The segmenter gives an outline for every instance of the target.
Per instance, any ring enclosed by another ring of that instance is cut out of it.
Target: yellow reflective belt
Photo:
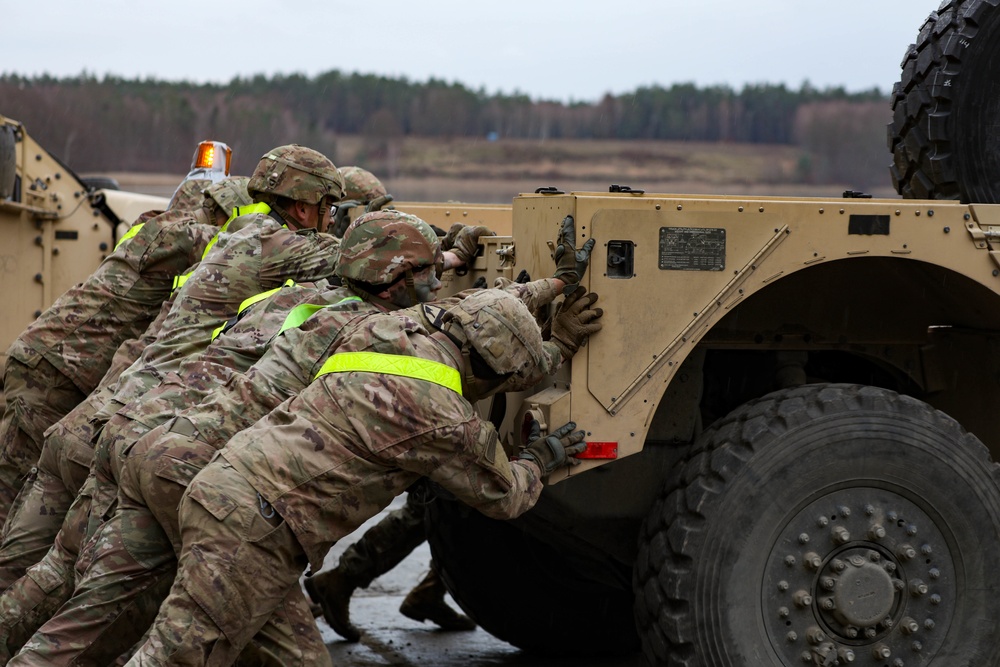
[[[279,331],[279,335],[290,328],[297,328],[316,312],[322,309],[338,305],[350,301],[362,301],[361,297],[351,296],[343,299],[335,304],[318,305],[312,304],[302,304],[292,309],[286,318]]]
[[[294,280],[288,279],[282,286],[257,294],[246,299],[240,304],[236,317],[243,313],[249,307],[271,296],[286,286],[295,286]],[[230,323],[229,320],[213,331],[212,338],[213,341],[221,334]]]
[[[239,216],[254,213],[268,214],[271,209],[266,203],[257,203],[241,207],[235,207],[227,220],[209,242],[203,252],[202,259],[206,257],[211,248],[215,245],[221,233],[226,232],[230,223]],[[174,277],[173,290],[175,291],[184,285],[190,273],[177,276]]]
[[[138,223],[140,224],[133,225],[119,240],[116,244],[114,250],[116,250],[127,240],[135,236],[141,229],[144,225],[144,223]]]
[[[333,354],[327,359],[313,380],[330,373],[363,372],[401,376],[430,382],[444,387],[462,395],[461,375],[458,370],[445,364],[412,356],[384,354],[371,352],[346,352]]]

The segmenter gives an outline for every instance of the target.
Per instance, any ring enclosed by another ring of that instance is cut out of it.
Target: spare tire
[[[888,127],[888,145],[894,157],[890,170],[894,187],[905,198],[932,199],[957,199],[967,203],[1000,203],[1000,134],[995,131],[995,119],[1000,117],[1000,78],[993,63],[1000,62],[1000,0],[948,0],[929,16],[918,34],[917,42],[909,47],[903,59],[901,79],[894,87],[892,95],[893,120]]]

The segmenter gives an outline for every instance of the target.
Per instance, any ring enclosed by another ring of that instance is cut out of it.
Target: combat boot
[[[360,640],[360,631],[351,624],[349,607],[351,598],[354,591],[358,586],[352,578],[341,573],[338,567],[305,579],[305,588],[312,602],[319,604],[322,610],[322,615],[331,628],[349,642],[356,642]]]
[[[400,612],[407,617],[420,622],[429,620],[447,631],[457,631],[472,630],[476,628],[476,623],[468,617],[457,612],[449,606],[444,599],[446,588],[435,570],[432,567],[427,576],[414,588],[407,595],[401,605]]]

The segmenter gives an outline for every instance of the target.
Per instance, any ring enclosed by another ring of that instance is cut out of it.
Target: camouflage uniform
[[[115,251],[84,284],[69,291],[64,298],[76,303],[76,313],[60,314],[68,308],[56,308],[31,326],[21,337],[52,350],[50,356],[66,369],[64,375],[75,379],[79,388],[91,393],[45,432],[37,462],[11,508],[0,545],[0,589],[5,589],[46,552],[87,471],[91,456],[90,425],[77,415],[88,416],[108,398],[104,389],[136,358],[165,317],[165,307],[177,276],[198,261],[220,229],[215,225],[217,214],[249,200],[244,179],[233,177],[212,186],[202,196],[205,205],[193,215],[172,211],[158,216],[141,218],[123,237]],[[67,433],[67,425],[80,424],[81,428]],[[67,332],[65,322],[73,322],[76,328]]]
[[[343,326],[360,323],[362,316],[330,309],[318,312],[297,329],[287,330],[245,375],[235,375],[199,405],[180,412],[177,419],[157,427],[134,444],[121,462],[117,511],[99,530],[88,550],[95,555],[69,603],[35,635],[37,651],[49,661],[52,657],[49,646],[85,646],[88,640],[82,633],[95,625],[94,637],[101,630],[92,617],[99,616],[98,623],[109,624],[120,610],[129,610],[133,630],[139,627],[137,607],[152,612],[144,621],[148,626],[165,594],[161,581],[172,581],[181,544],[177,521],[177,506],[189,481],[234,434],[246,428],[307,385],[329,355]],[[545,305],[555,296],[551,280],[523,285],[516,283],[507,289],[532,306]],[[119,623],[113,635],[127,647],[132,638]],[[109,595],[116,577],[127,580],[114,596]],[[437,303],[452,305],[467,295],[463,294]],[[134,605],[130,598],[144,596],[148,599]],[[548,349],[550,360],[558,357],[558,352]]]
[[[380,510],[421,476],[427,476],[491,518],[514,518],[534,505],[541,490],[541,469],[532,461],[509,462],[492,426],[482,420],[456,384],[464,366],[460,350],[443,335],[431,335],[419,308],[371,316],[342,332],[332,362],[346,352],[370,352],[429,360],[454,374],[450,385],[382,372],[335,372],[321,375],[304,390],[233,439],[191,483],[180,506],[180,527],[183,541],[177,578],[146,643],[128,665],[194,664],[228,664],[296,584],[306,564],[319,569],[330,546]],[[552,359],[543,352],[537,328],[526,313],[520,321],[534,327],[534,333],[518,331],[519,337],[535,341],[531,356],[516,354],[521,372],[546,372]],[[515,357],[507,341],[493,340]]]
[[[138,337],[152,321],[170,292],[174,277],[195,262],[217,230],[204,215],[175,211],[140,218],[138,232],[119,246],[85,282],[67,291],[22,333],[9,349],[3,384],[8,406],[3,417],[0,459],[0,520],[4,520],[24,477],[39,458],[45,430],[76,406],[96,387],[110,365],[113,354],[124,340]]]

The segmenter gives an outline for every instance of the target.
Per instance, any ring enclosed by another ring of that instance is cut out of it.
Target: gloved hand
[[[394,200],[393,195],[387,193],[387,194],[379,196],[368,203],[365,208],[365,212],[369,212],[378,211]]]
[[[591,252],[596,242],[593,238],[587,240],[581,249],[576,250],[576,237],[575,222],[572,216],[566,216],[561,224],[558,240],[552,256],[556,264],[556,270],[553,277],[562,280],[568,285],[578,284],[582,278],[589,264]]]
[[[570,359],[594,332],[601,330],[602,323],[597,321],[603,314],[603,309],[593,307],[599,296],[592,292],[588,294],[583,286],[576,285],[566,296],[564,301],[558,306],[552,319],[550,341],[559,348],[564,359]]]
[[[565,465],[570,466],[578,465],[580,461],[574,457],[586,450],[585,431],[573,431],[576,427],[575,422],[569,422],[554,431],[549,435],[543,438],[541,434],[540,423],[536,420],[532,420],[529,431],[528,444],[515,458],[525,460],[531,460],[538,464],[544,476]]]
[[[461,262],[468,263],[475,257],[481,236],[492,236],[496,234],[484,226],[470,226],[459,223],[454,223],[442,242],[442,250],[451,250]]]
[[[359,206],[360,202],[353,200],[345,200],[337,203],[337,207],[333,219],[334,223],[330,232],[337,238],[342,238],[351,221],[350,210]]]

